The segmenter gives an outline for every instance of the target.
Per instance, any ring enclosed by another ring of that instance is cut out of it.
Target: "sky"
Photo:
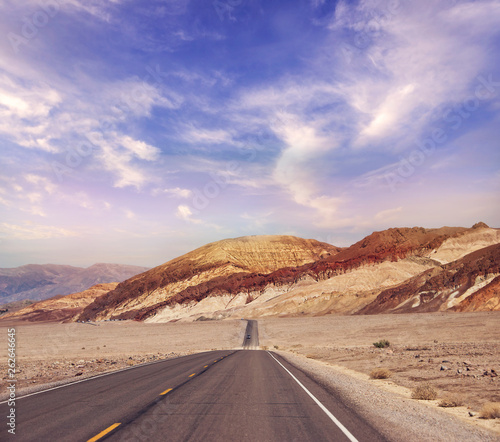
[[[156,266],[211,241],[248,235],[289,234],[346,247],[374,231],[394,227],[471,226],[479,220],[500,228],[500,0],[419,0],[265,0],[0,0],[0,267],[53,263],[86,266],[101,262]]]

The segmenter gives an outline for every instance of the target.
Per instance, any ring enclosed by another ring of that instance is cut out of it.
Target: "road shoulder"
[[[335,366],[286,351],[273,351],[301,370],[327,388],[335,391],[354,407],[376,428],[390,440],[401,440],[402,434],[407,442],[427,440],[440,441],[498,441],[500,437],[500,431],[498,423],[494,421],[484,421],[471,418],[469,422],[461,418],[460,413],[465,410],[447,410],[437,407],[437,403],[426,403],[411,399],[409,389],[393,384],[389,381],[370,380],[368,376],[343,367]]]

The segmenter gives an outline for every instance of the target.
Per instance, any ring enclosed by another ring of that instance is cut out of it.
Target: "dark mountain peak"
[[[489,228],[489,226],[483,222],[479,222],[475,224],[472,227],[472,229]]]

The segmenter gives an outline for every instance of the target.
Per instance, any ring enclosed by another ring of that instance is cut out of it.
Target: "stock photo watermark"
[[[218,0],[214,0],[212,4],[220,20],[223,21],[227,18],[231,21],[235,21],[234,13],[235,9],[243,4],[243,0],[224,0],[226,1]]]
[[[178,404],[173,404],[167,394],[166,399],[162,399],[157,402],[152,410],[151,414],[146,415],[144,419],[141,420],[140,426],[134,426],[130,432],[131,434],[123,436],[120,440],[124,442],[141,441],[149,441],[154,434],[158,431],[158,421],[167,416],[173,415],[179,406]]]
[[[8,369],[7,377],[8,381],[7,389],[8,391],[8,398],[7,403],[8,407],[7,425],[8,429],[8,433],[15,435],[16,433],[16,388],[17,384],[16,371],[16,328],[9,328],[7,331],[8,344],[7,345],[8,363],[7,361]]]
[[[370,19],[362,24],[361,27],[358,26],[352,38],[352,44],[347,43],[343,43],[340,48],[344,56],[349,64],[352,60],[353,56],[365,49],[380,35],[383,24],[393,20],[396,15],[398,14],[401,4],[399,0],[387,0],[382,8],[370,10],[369,9]]]
[[[20,48],[24,45],[28,45],[30,41],[31,41],[38,36],[40,31],[47,26],[52,19],[59,13],[60,7],[59,1],[49,0],[40,3],[38,9],[30,15],[26,15],[21,18],[22,23],[18,32],[8,32],[7,37],[15,54],[20,53]]]
[[[87,136],[87,140],[80,142],[77,147],[68,149],[64,157],[64,162],[58,161],[52,161],[51,166],[52,170],[59,182],[64,181],[64,176],[73,175],[76,168],[82,164],[85,158],[89,157],[93,152],[96,146],[91,142]]]
[[[434,129],[428,137],[422,140],[415,141],[416,147],[407,155],[399,161],[392,171],[385,174],[384,177],[392,192],[396,191],[397,186],[404,183],[408,179],[415,174],[418,168],[424,164],[428,158],[432,156],[439,146],[447,142],[449,138],[449,133],[443,129]],[[447,109],[442,116],[442,121],[449,125],[449,130],[456,131],[478,110],[482,102],[490,99],[496,96],[500,85],[500,81],[495,81],[490,74],[486,76],[480,74],[477,78],[477,84],[473,95],[459,103],[452,108]]]
[[[234,175],[242,172],[242,167],[238,161],[231,161],[226,164],[224,172],[217,172],[219,173],[210,172],[209,175],[211,179],[204,185],[202,189],[197,188],[193,189],[192,208],[190,208],[192,214],[197,215],[209,206],[210,201],[218,197],[228,186],[230,181],[230,177]]]

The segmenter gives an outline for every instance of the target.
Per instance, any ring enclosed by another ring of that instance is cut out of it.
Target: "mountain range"
[[[27,265],[15,268],[0,268],[0,304],[27,299],[34,300],[43,300],[58,295],[67,295],[87,289],[96,284],[115,282],[120,282],[149,269],[145,267],[127,265],[98,263],[86,268],[52,264],[42,265]]]
[[[20,319],[25,321],[34,322],[40,321],[57,322],[68,322],[79,315],[87,305],[94,301],[97,297],[102,296],[117,287],[118,283],[113,283],[97,284],[81,292],[70,294],[65,296],[59,295],[48,299],[33,303],[18,310],[10,309],[2,318],[10,320]]]
[[[123,281],[104,294],[96,290],[77,305],[72,316],[53,313],[60,308],[61,299],[41,306],[33,305],[18,312],[17,318],[31,320],[35,317],[46,320],[56,319],[92,321],[114,319],[132,319],[150,322],[217,319],[247,317],[341,314],[363,314],[450,311],[500,310],[500,231],[480,222],[471,228],[449,227],[426,229],[421,227],[389,229],[373,233],[349,247],[344,248],[291,236],[254,236],[225,240],[209,244],[173,260]],[[68,297],[64,308],[70,314],[72,301]]]

